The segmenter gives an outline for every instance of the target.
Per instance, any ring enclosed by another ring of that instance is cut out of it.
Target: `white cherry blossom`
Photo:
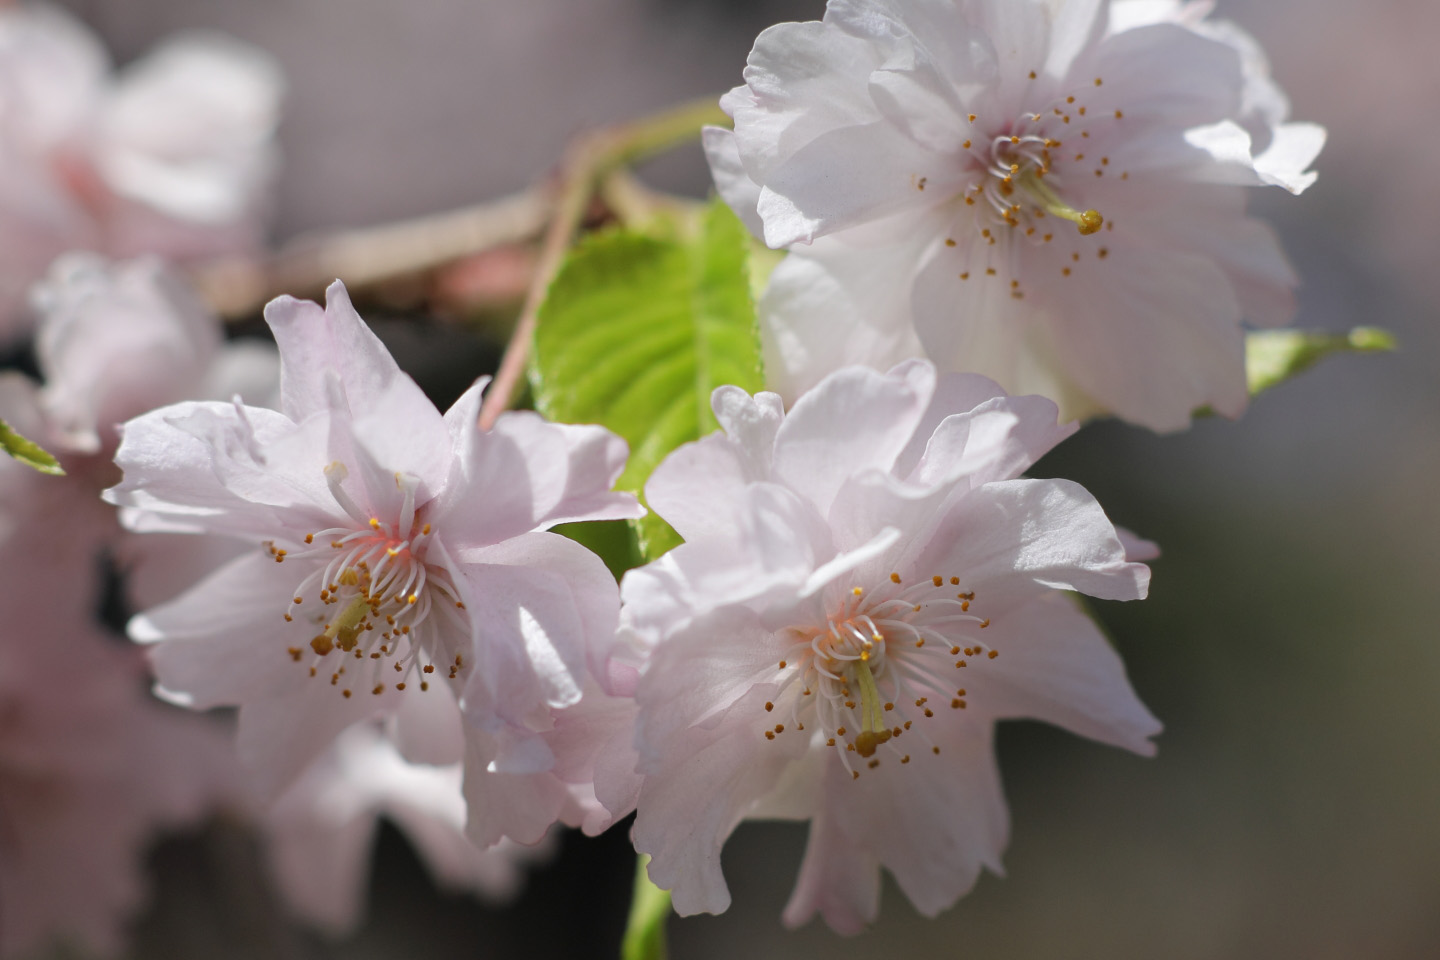
[[[576,823],[585,813],[558,775],[551,739],[564,709],[576,708],[619,614],[615,581],[595,555],[547,528],[568,521],[635,517],[643,512],[632,496],[610,491],[627,455],[624,441],[599,427],[552,424],[527,411],[505,414],[489,432],[477,428],[481,380],[442,417],[363,323],[336,282],[324,308],[283,297],[265,311],[282,356],[279,411],[231,403],[184,403],[154,411],[126,424],[117,460],[126,477],[107,494],[135,530],[214,533],[243,540],[249,549],[183,595],[132,620],[131,637],[155,645],[152,661],[164,695],[192,707],[240,705],[239,750],[262,795],[276,797],[350,725],[378,716],[394,718],[396,742],[409,761],[464,764],[470,835],[484,845],[505,836],[534,843],[558,816]]]
[[[1145,596],[1149,571],[1127,560],[1123,543],[1099,506],[1081,487],[1067,481],[1012,479],[1075,428],[1057,425],[1055,404],[1040,397],[1010,397],[984,377],[951,374],[937,381],[930,365],[912,360],[886,374],[851,366],[826,378],[785,413],[778,395],[721,387],[712,402],[724,432],[678,449],[658,467],[646,487],[647,502],[685,537],[685,544],[622,580],[622,626],[613,657],[636,668],[638,770],[643,777],[633,835],[637,849],[653,857],[649,872],[683,914],[726,909],[730,899],[720,868],[720,847],[741,818],[809,819],[810,841],[785,921],[797,926],[819,911],[836,930],[852,933],[876,916],[882,865],[922,914],[935,915],[972,887],[982,866],[998,870],[1008,825],[990,741],[996,719],[1031,716],[1146,755],[1160,726],[1134,696],[1115,650],[1062,590],[1121,601]]]
[[[1325,141],[1323,128],[1287,122],[1288,104],[1272,81],[1256,42],[1233,25],[1207,21],[1203,5],[1145,0],[829,0],[823,22],[779,24],[758,37],[741,85],[721,99],[736,129],[708,131],[706,146],[720,191],[772,247],[790,247],[761,303],[769,376],[789,400],[844,363],[863,363],[881,369],[906,356],[927,356],[942,369],[985,373],[1013,392],[1050,395],[1068,418],[1107,412],[1160,431],[1181,428],[1202,404],[1233,417],[1247,405],[1241,322],[1270,326],[1290,320],[1296,279],[1270,229],[1245,214],[1242,186],[1277,185],[1298,194],[1315,179],[1307,169]]]

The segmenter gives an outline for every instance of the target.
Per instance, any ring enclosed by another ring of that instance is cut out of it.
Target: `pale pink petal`
[[[275,626],[283,626],[284,596],[294,585],[294,575],[256,550],[228,563],[175,600],[134,617],[127,628],[132,640],[152,645],[151,662],[160,688],[168,699],[199,710],[292,692],[303,687],[306,679],[293,665],[286,651],[287,639]]]
[[[210,402],[179,404],[148,413],[125,424],[115,462],[126,472],[123,481],[103,494],[108,502],[157,514],[196,528],[253,539],[258,531],[271,531],[292,525],[316,531],[329,525],[319,505],[330,499],[323,474],[330,425],[321,417],[299,427],[275,411]]]
[[[324,686],[324,696],[317,696],[319,689],[303,689],[262,700],[249,700],[240,706],[236,743],[240,761],[245,767],[251,792],[263,803],[274,802],[349,727],[395,708],[402,694],[388,690],[379,696],[372,696],[369,690],[359,689],[348,699],[317,677],[315,687]],[[408,695],[420,696],[419,690]]]
[[[1124,600],[1143,598],[1149,583],[1149,570],[1143,564],[1129,563],[1114,528],[1095,499],[1079,485],[1063,480],[1011,480],[991,483],[972,491],[952,507],[915,561],[916,569],[965,572],[969,589],[977,592],[977,603],[1003,603],[1039,587],[1074,590],[1105,599]]]
[[[809,243],[821,237],[911,210],[922,210],[933,205],[930,192],[952,196],[963,189],[968,176],[955,158],[925,149],[907,139],[898,137],[891,123],[879,122],[824,132],[774,169],[762,186],[757,208],[765,226],[765,243],[775,249],[795,243]]]
[[[726,838],[752,803],[772,788],[802,740],[766,742],[755,719],[766,716],[761,703],[773,692],[765,685],[753,687],[721,713],[680,729],[667,749],[665,770],[646,777],[631,835],[638,852],[650,854],[649,877],[658,887],[671,890],[673,908],[682,916],[726,910],[731,900],[720,869],[720,852]]]
[[[599,652],[607,648],[617,624],[619,596],[613,577],[598,557],[570,539],[549,532],[519,536],[496,546],[468,551],[459,557],[472,584],[474,608],[471,613],[483,624],[476,682],[485,682],[490,689],[489,701],[501,716],[513,722],[521,720],[538,702],[559,709],[579,702],[590,662],[598,675],[604,664]]]
[[[653,773],[660,769],[658,758],[675,754],[674,742],[693,726],[710,724],[747,696],[757,683],[766,687],[773,699],[777,662],[784,657],[789,644],[763,627],[757,615],[743,607],[731,605],[672,633],[653,653],[634,697],[642,711],[636,725],[635,744],[642,757],[641,772]],[[760,736],[757,727],[753,745],[757,750],[770,746]]]
[[[747,86],[736,88],[721,99],[721,105],[737,122],[737,146],[749,177],[762,184],[772,171],[807,144],[825,132],[875,120],[879,114],[863,94],[865,76],[881,62],[871,44],[814,22],[778,24],[759,34],[743,75]]]
[[[972,699],[972,707],[991,717],[1033,717],[1061,726],[1071,732],[1148,756],[1155,754],[1155,745],[1149,740],[1161,731],[1161,725],[1141,703],[1127,679],[1119,656],[1091,619],[1081,612],[1069,597],[1049,593],[993,619],[984,639],[999,655],[981,664],[984,687]]]
[[[972,487],[1021,474],[1056,445],[1079,429],[1076,423],[1061,425],[1057,423],[1058,407],[1042,396],[996,398],[945,419],[934,431],[924,454],[910,478],[913,482],[925,485],[952,483],[964,476]]]
[[[456,443],[456,453],[446,491],[437,504],[437,511],[446,517],[447,537],[467,542],[492,543],[567,522],[635,518],[644,514],[633,496],[610,489],[624,467],[629,448],[621,438],[600,427],[551,423],[528,411],[505,413],[488,432],[479,430],[476,420],[483,383],[476,383],[446,416]]]
[[[933,916],[951,906],[974,885],[983,867],[1000,873],[1000,857],[1008,837],[1008,815],[1002,794],[991,741],[991,724],[980,722],[950,722],[926,731],[941,752],[937,757],[922,743],[909,743],[903,738],[886,752],[879,774],[868,771],[852,781],[833,758],[826,783],[837,828],[852,844],[864,848],[892,874],[904,893],[922,915]],[[914,760],[905,765],[893,754],[914,751]]]
[[[926,409],[934,388],[934,368],[915,366],[901,368],[895,377],[860,368],[844,369],[798,399],[776,436],[774,473],[793,488],[804,493],[823,516],[845,478],[869,469],[888,470],[908,443],[912,431]],[[826,464],[826,469],[816,469],[816,464]]]
[[[743,450],[727,436],[717,433],[677,448],[652,472],[645,486],[646,500],[652,510],[662,517],[686,540],[710,535],[724,536],[733,512],[739,509],[747,481],[753,478]]]
[[[1108,247],[1112,270],[1122,271],[1127,281],[1116,284],[1090,270],[1075,274],[1073,315],[1050,326],[1055,343],[1066,357],[1068,372],[1082,390],[1121,417],[1159,431],[1184,428],[1195,410],[1206,405],[1225,416],[1237,417],[1249,403],[1244,371],[1244,337],[1239,325],[1240,307],[1223,272],[1212,260],[1118,240]]]
[[[833,931],[844,935],[857,935],[878,917],[880,897],[880,863],[862,846],[854,843],[835,828],[832,815],[823,809],[816,812],[810,824],[804,856],[795,887],[782,915],[783,923],[791,929],[803,926],[818,912]],[[847,789],[847,784],[839,782],[835,785],[842,790]]]
[[[828,237],[791,254],[776,267],[758,305],[765,352],[767,385],[792,402],[832,371],[851,364],[863,364],[884,372],[903,359],[923,355],[910,323],[910,292],[904,280],[934,238],[913,215],[901,215],[881,223],[849,231],[842,237]]]
[[[758,239],[764,237],[764,225],[757,210],[761,189],[744,170],[733,131],[722,127],[707,126],[702,129],[702,143],[717,192],[740,218],[752,235]]]
[[[1125,550],[1126,560],[1133,562],[1146,562],[1159,558],[1161,554],[1160,547],[1154,542],[1141,537],[1126,528],[1117,526],[1116,534]]]
[[[506,837],[524,844],[537,843],[556,820],[575,805],[566,787],[550,773],[510,774],[487,771],[493,752],[486,737],[473,731],[468,734],[463,789],[469,813],[465,834],[479,847],[489,847]]]

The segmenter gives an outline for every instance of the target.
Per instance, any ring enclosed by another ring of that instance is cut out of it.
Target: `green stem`
[[[488,429],[509,403],[527,367],[538,311],[589,208],[591,199],[601,180],[611,171],[694,139],[705,125],[729,123],[729,118],[718,108],[718,98],[704,98],[631,122],[603,129],[581,137],[572,145],[562,166],[560,196],[544,241],[522,312],[494,380],[485,397],[480,417],[481,429]]]
[[[621,960],[665,960],[668,955],[665,931],[665,923],[671,911],[671,894],[658,888],[650,881],[647,870],[649,856],[641,855],[637,860],[633,896],[626,929],[621,947]]]

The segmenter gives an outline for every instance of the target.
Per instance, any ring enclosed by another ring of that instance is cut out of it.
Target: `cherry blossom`
[[[720,847],[743,817],[809,819],[810,841],[785,921],[797,926],[819,911],[836,930],[852,933],[876,916],[882,865],[922,914],[943,911],[974,884],[982,867],[998,870],[1008,824],[991,745],[995,720],[1030,716],[1148,756],[1159,725],[1133,694],[1117,653],[1064,590],[1120,601],[1144,597],[1150,572],[1127,558],[1116,530],[1088,492],[1068,481],[1012,479],[1075,428],[1056,424],[1056,405],[1041,397],[1011,397],[984,377],[951,374],[937,380],[930,364],[911,360],[886,374],[851,366],[826,378],[785,413],[779,395],[721,387],[712,399],[723,432],[680,448],[658,467],[645,488],[648,501],[687,541],[656,562],[628,573],[622,582],[622,626],[612,657],[636,671],[638,771],[643,777],[633,835],[637,849],[652,856],[650,875],[683,914],[724,911],[730,899],[720,868]]]
[[[863,363],[882,369],[907,356],[927,356],[943,369],[983,373],[1013,392],[1050,395],[1068,418],[1108,412],[1159,431],[1184,427],[1198,406],[1237,416],[1247,404],[1241,322],[1271,326],[1291,319],[1296,279],[1270,229],[1245,215],[1243,186],[1277,185],[1298,194],[1315,179],[1307,169],[1325,141],[1323,128],[1285,121],[1289,109],[1253,39],[1232,25],[1207,21],[1203,5],[1130,0],[830,0],[822,22],[780,24],[764,32],[753,47],[742,85],[721,99],[736,129],[708,131],[706,145],[720,192],[775,247],[790,247],[761,304],[769,377],[789,400],[844,363]]]
[[[273,141],[283,83],[277,65],[264,53],[220,34],[192,33],[173,38],[113,78],[108,55],[88,29],[57,7],[40,3],[0,7],[0,60],[7,66],[0,78],[0,161],[7,174],[0,195],[0,246],[6,265],[0,272],[0,336],[19,332],[27,289],[57,255],[72,249],[89,249],[124,258],[147,252],[186,260],[254,249],[260,242],[276,160]]]
[[[276,798],[348,727],[373,717],[392,717],[401,754],[411,762],[464,763],[470,835],[484,845],[506,835],[523,842],[537,842],[555,818],[584,819],[578,802],[558,776],[552,741],[560,712],[577,706],[615,627],[619,601],[614,581],[597,556],[547,528],[570,521],[635,517],[643,512],[632,496],[610,491],[626,460],[625,442],[600,427],[549,424],[531,412],[508,412],[487,432],[477,426],[483,379],[442,417],[361,321],[338,282],[328,290],[326,307],[281,297],[265,313],[282,355],[279,411],[233,403],[179,403],[126,423],[117,459],[125,480],[106,494],[136,530],[223,534],[248,544],[244,554],[174,600],[133,619],[131,637],[151,644],[160,691],[171,700],[197,708],[239,705],[239,751],[262,795]]]

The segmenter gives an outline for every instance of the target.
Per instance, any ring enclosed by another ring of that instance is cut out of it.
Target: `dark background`
[[[818,925],[787,934],[777,920],[800,860],[801,826],[745,825],[726,850],[726,870],[736,902],[726,916],[671,921],[677,960],[828,956],[890,958],[1423,958],[1440,956],[1440,591],[1437,576],[1440,362],[1432,280],[1440,230],[1437,168],[1440,8],[1415,0],[1232,0],[1219,8],[1261,38],[1300,117],[1331,128],[1318,183],[1300,200],[1275,191],[1255,195],[1255,209],[1276,224],[1303,279],[1301,325],[1334,329],[1379,323],[1401,336],[1398,355],[1338,360],[1260,399],[1241,422],[1205,421],[1183,435],[1160,437],[1109,422],[1090,427],[1046,459],[1035,473],[1070,477],[1092,489],[1116,521],[1162,543],[1149,601],[1096,606],[1126,657],[1137,690],[1167,726],[1157,759],[1141,760],[1029,722],[1004,725],[998,744],[1014,821],[1007,879],[989,878],[939,921],[922,920],[890,886],[875,930],[847,941]],[[375,223],[502,195],[538,178],[574,132],[734,85],[755,33],[776,20],[819,16],[819,0],[75,0],[69,3],[126,61],[175,28],[220,27],[272,51],[290,75],[277,239],[311,229]],[[508,912],[437,894],[400,835],[387,829],[379,845],[369,922],[353,940],[330,945],[290,927],[262,884],[244,833],[218,825],[202,836],[170,841],[156,851],[157,899],[138,927],[138,958],[609,957],[618,941],[634,862],[620,830],[593,842],[575,837]],[[494,344],[456,353],[457,329],[419,316],[382,324],[401,356],[443,404],[494,357]],[[697,147],[652,165],[654,184],[702,195],[708,182]]]

